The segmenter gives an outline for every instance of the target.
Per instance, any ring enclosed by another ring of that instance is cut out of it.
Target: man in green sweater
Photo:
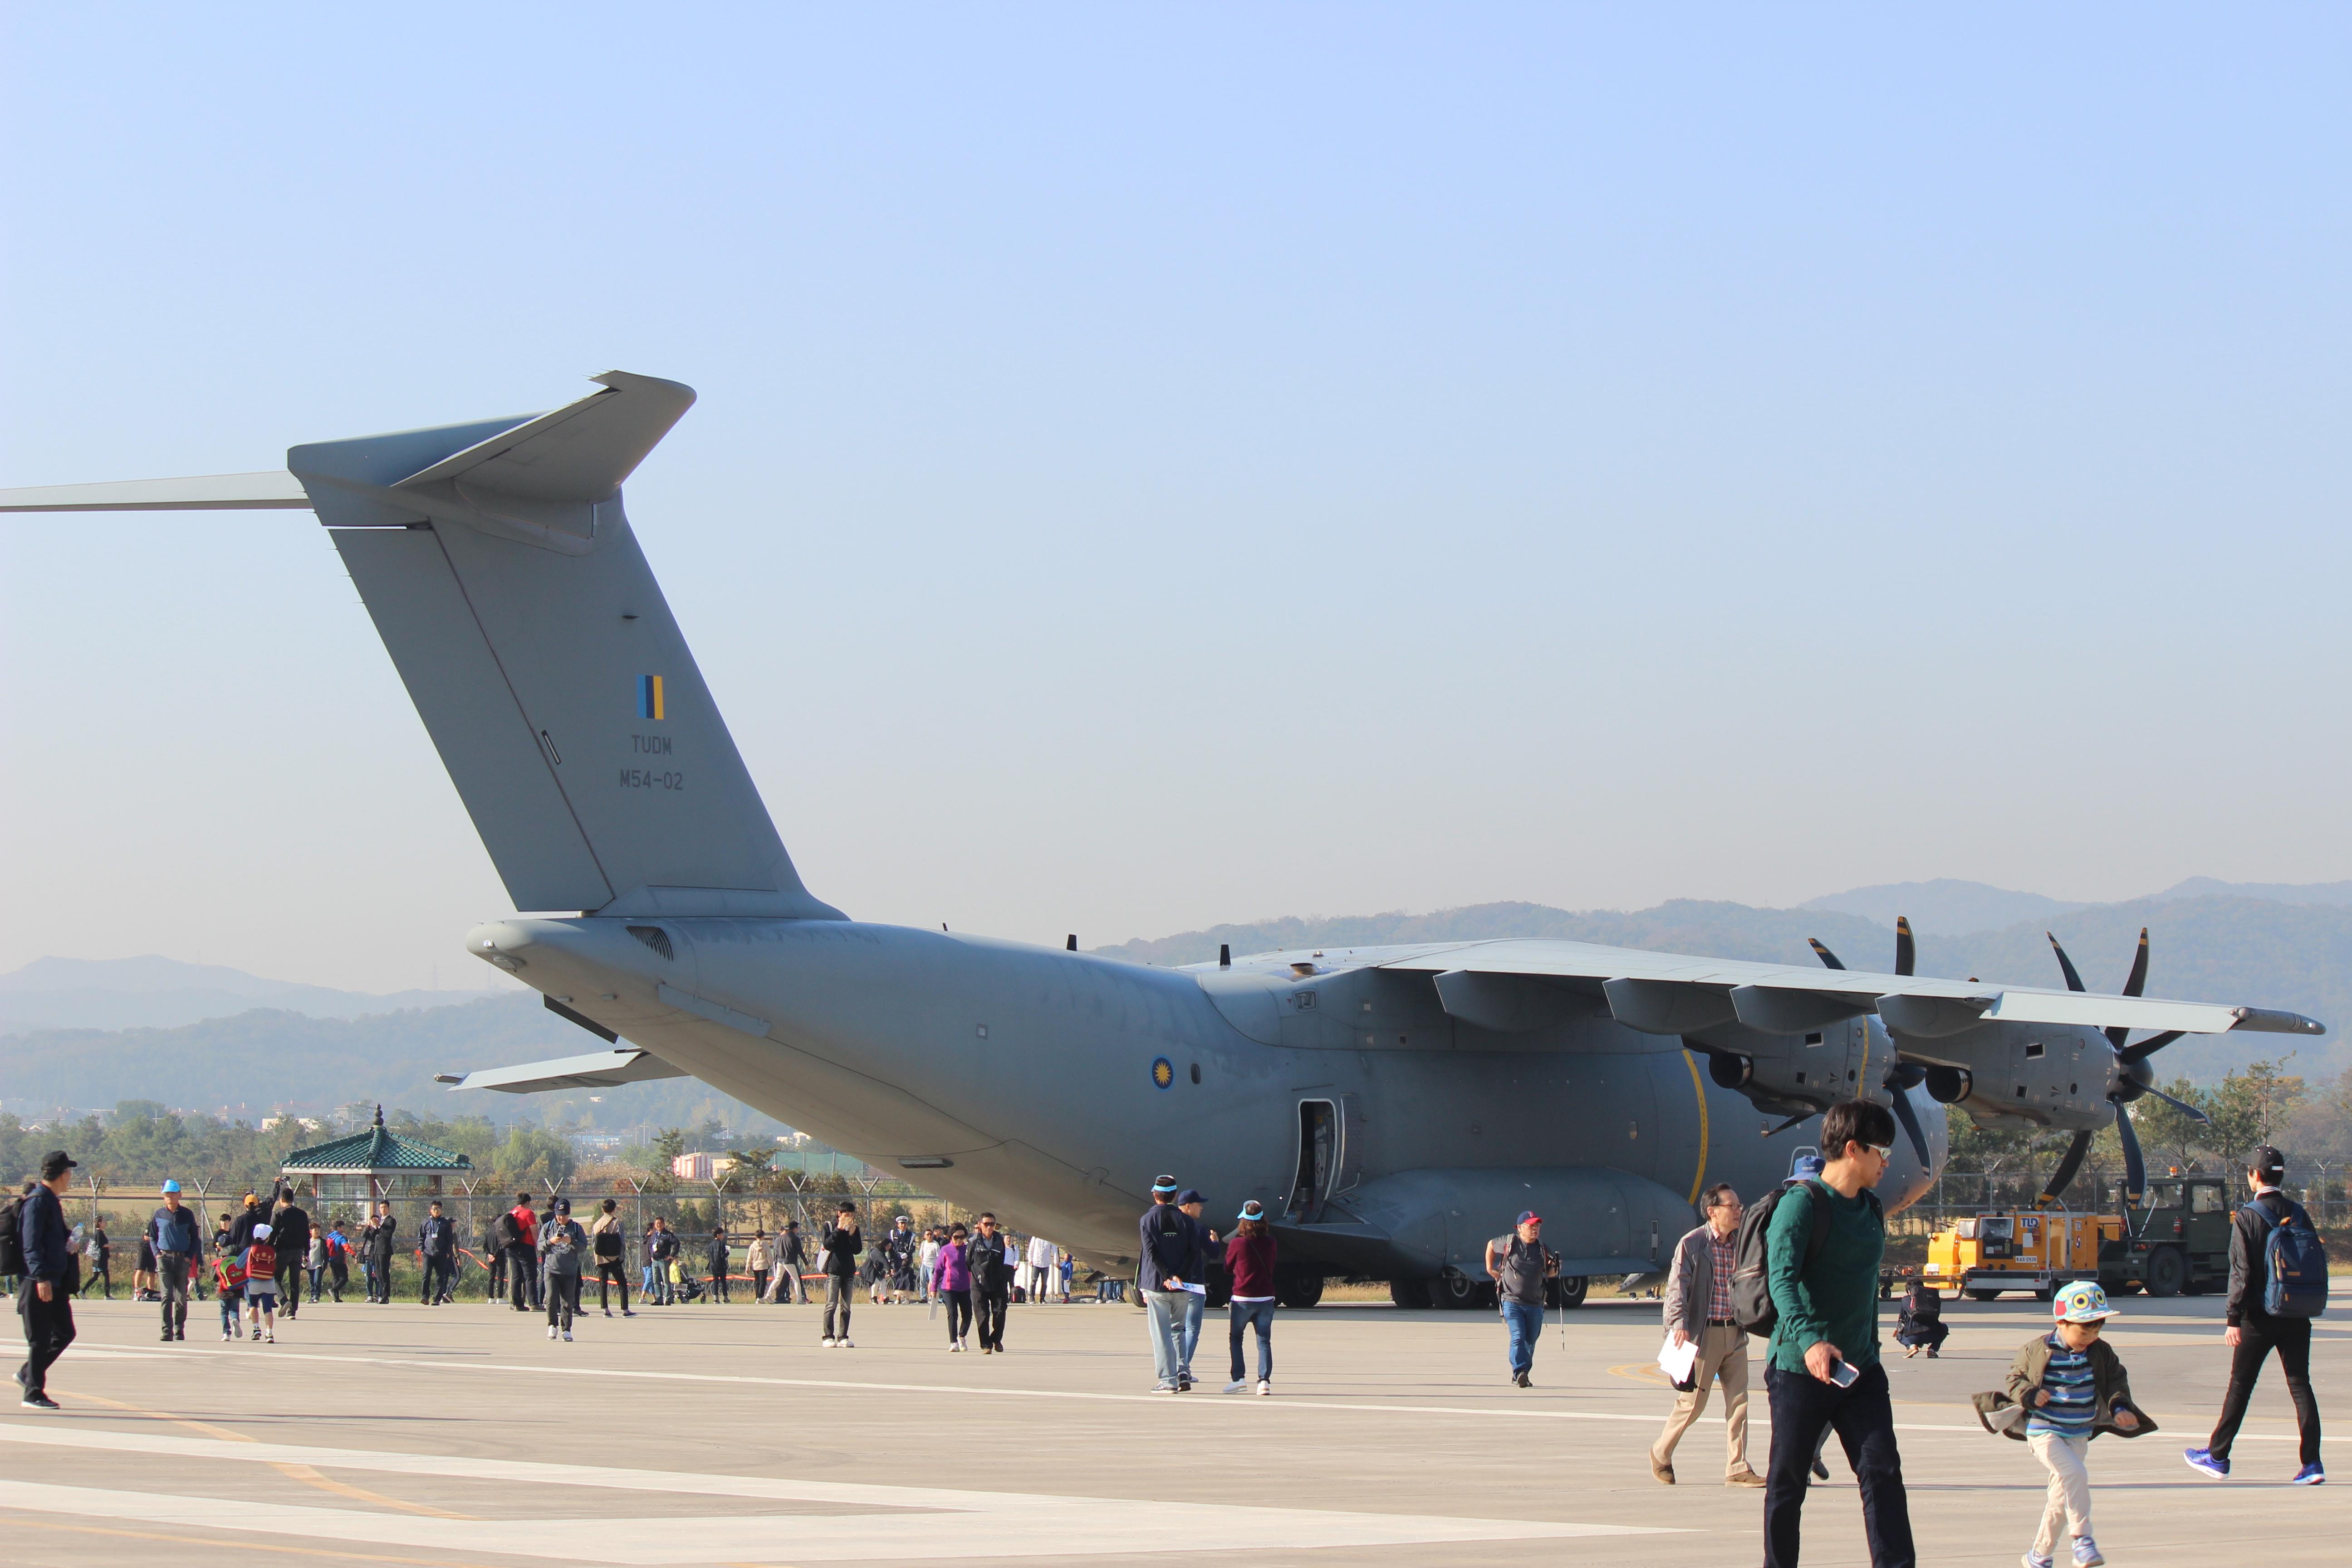
[[[1887,1384],[1877,1350],[1878,1275],[1884,1250],[1884,1219],[1873,1187],[1885,1173],[1898,1130],[1888,1108],[1857,1099],[1836,1103],[1823,1115],[1821,1136],[1822,1174],[1788,1191],[1775,1205],[1767,1232],[1767,1279],[1778,1318],[1768,1350],[1766,1379],[1772,1421],[1764,1519],[1766,1568],[1797,1568],[1808,1473],[1824,1428],[1835,1430],[1858,1477],[1873,1568],[1914,1568],[1916,1559]]]

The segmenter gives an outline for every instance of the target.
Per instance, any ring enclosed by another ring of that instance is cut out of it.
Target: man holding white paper
[[[1720,1380],[1726,1403],[1727,1447],[1726,1485],[1762,1488],[1765,1479],[1751,1469],[1746,1456],[1748,1408],[1748,1337],[1733,1317],[1730,1291],[1736,1259],[1736,1238],[1745,1207],[1729,1184],[1717,1184],[1701,1195],[1706,1223],[1684,1236],[1676,1246],[1664,1296],[1665,1345],[1659,1361],[1670,1373],[1688,1356],[1688,1388],[1683,1391],[1649,1457],[1654,1475],[1663,1484],[1675,1484],[1672,1458],[1678,1442],[1706,1406],[1711,1383]]]

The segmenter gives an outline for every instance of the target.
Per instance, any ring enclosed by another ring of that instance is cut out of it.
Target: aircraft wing
[[[2323,1035],[2324,1026],[2301,1015],[2264,1008],[1694,957],[1559,941],[1507,940],[1422,952],[1379,966],[1436,975],[1441,997],[1453,994],[1447,1010],[1467,1016],[1507,1003],[1514,983],[1600,992],[1618,1021],[1647,1033],[1679,1035],[1736,1022],[1775,1034],[1801,1032],[1873,1012],[1900,1033],[1927,1037],[1955,1034],[1984,1023],[2002,1022],[2212,1034],[2238,1031]]]
[[[517,1094],[563,1089],[601,1089],[646,1080],[689,1076],[686,1072],[639,1048],[626,1047],[515,1066],[438,1076],[436,1079],[455,1090],[485,1089]]]

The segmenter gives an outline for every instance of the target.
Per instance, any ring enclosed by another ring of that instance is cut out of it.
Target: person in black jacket
[[[234,1254],[241,1255],[250,1244],[252,1228],[256,1223],[266,1223],[268,1217],[256,1193],[248,1192],[243,1195],[242,1207],[230,1220],[228,1227],[228,1248]]]
[[[157,1279],[163,1310],[163,1341],[184,1341],[191,1271],[202,1254],[202,1240],[195,1215],[182,1202],[180,1183],[168,1179],[163,1185],[163,1206],[153,1212],[145,1234],[155,1253]]]
[[[93,1222],[83,1241],[83,1257],[87,1268],[79,1293],[86,1292],[93,1284],[102,1286],[106,1299],[111,1300],[110,1261],[112,1249],[110,1241],[105,1232],[102,1220]]]
[[[835,1226],[822,1237],[826,1295],[821,1345],[829,1348],[855,1348],[848,1336],[859,1255],[864,1248],[854,1204],[844,1202],[839,1207]]]
[[[389,1304],[392,1264],[398,1225],[386,1201],[376,1204],[376,1215],[369,1221],[365,1233],[366,1256],[369,1266],[369,1300],[374,1304]]]
[[[68,1233],[59,1199],[69,1190],[76,1162],[61,1150],[50,1152],[42,1161],[40,1181],[28,1191],[20,1206],[19,1233],[27,1270],[17,1299],[27,1348],[27,1358],[16,1373],[24,1408],[40,1410],[61,1408],[46,1393],[46,1373],[76,1337],[71,1300],[79,1283],[77,1261],[68,1250]]]
[[[2300,1428],[2300,1467],[2294,1484],[2319,1484],[2325,1478],[2320,1456],[2321,1424],[2309,1376],[2311,1320],[2272,1316],[2264,1308],[2264,1291],[2268,1283],[2267,1244],[2272,1231],[2283,1222],[2309,1226],[2308,1214],[2279,1190],[2286,1164],[2281,1151],[2264,1143],[2250,1152],[2246,1178],[2255,1195],[2234,1215],[2230,1249],[2231,1267],[2224,1341],[2232,1350],[2231,1372],[2221,1415],[2206,1447],[2183,1453],[2189,1467],[2218,1479],[2230,1474],[2230,1453],[2263,1363],[2273,1350],[2276,1350]]]
[[[455,1223],[446,1215],[441,1200],[431,1201],[427,1215],[420,1227],[419,1237],[423,1277],[419,1303],[435,1306],[454,1300],[455,1265],[457,1236]]]
[[[719,1225],[714,1227],[707,1246],[705,1261],[710,1292],[709,1300],[727,1304],[730,1300],[729,1289],[731,1247],[724,1225]]]
[[[277,1280],[283,1306],[281,1315],[289,1320],[298,1317],[311,1230],[310,1215],[297,1205],[294,1192],[289,1188],[279,1191],[277,1208],[269,1219],[272,1244],[277,1249]]]
[[[976,1231],[968,1243],[967,1258],[972,1279],[971,1292],[976,1330],[982,1353],[1003,1353],[1004,1328],[1014,1263],[1004,1237],[997,1228],[995,1215],[984,1212],[977,1217]]]

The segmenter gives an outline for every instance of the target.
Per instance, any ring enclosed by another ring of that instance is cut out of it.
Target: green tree
[[[682,1128],[663,1128],[656,1132],[651,1146],[666,1170],[671,1162],[686,1152],[687,1133]]]
[[[2186,1172],[2202,1168],[2195,1152],[2210,1145],[2210,1131],[2192,1118],[2154,1096],[2145,1096],[2129,1106],[2134,1126],[2152,1173],[2161,1174],[2168,1166]],[[2212,1096],[2179,1076],[2161,1087],[2166,1093],[2212,1115]]]
[[[2230,1072],[2213,1094],[2208,1109],[2214,1121],[2206,1144],[2222,1155],[2231,1170],[2255,1144],[2273,1142],[2274,1129],[2284,1121],[2287,1114],[2307,1093],[2304,1079],[2283,1072],[2293,1053],[2286,1058],[2251,1061],[2242,1073]]]

